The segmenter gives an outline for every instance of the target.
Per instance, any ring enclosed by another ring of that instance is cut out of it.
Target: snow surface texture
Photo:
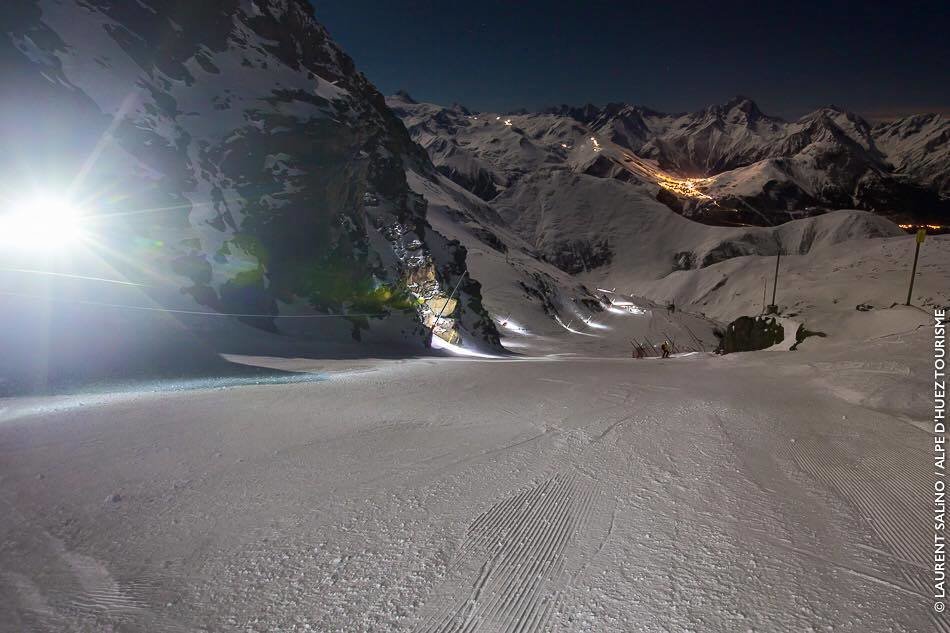
[[[587,357],[590,338],[563,333],[559,355],[517,359],[320,360],[235,357],[239,361],[308,372],[320,381],[233,387],[4,400],[0,416],[0,540],[0,631],[586,631],[934,631],[927,585],[929,477],[924,333],[898,334],[855,349],[847,345],[800,353],[762,352],[729,356],[687,355],[669,360]],[[900,393],[919,396],[906,402],[888,396]]]

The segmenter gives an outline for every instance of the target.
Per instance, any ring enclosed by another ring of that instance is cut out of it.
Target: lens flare
[[[51,196],[36,196],[12,204],[4,213],[0,214],[0,249],[10,251],[61,251],[81,241],[84,236],[81,223],[82,212],[77,206],[62,198]]]

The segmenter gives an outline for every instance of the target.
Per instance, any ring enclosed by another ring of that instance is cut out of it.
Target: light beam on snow
[[[455,355],[462,356],[491,359],[500,358],[499,356],[492,355],[465,348],[448,342],[436,335],[432,336],[432,348],[448,351]]]
[[[527,328],[514,321],[509,318],[502,318],[494,315],[494,320],[499,327],[522,336],[530,336],[531,334],[527,329]]]
[[[618,306],[615,304],[607,308],[607,311],[614,314],[633,315],[642,315],[647,314],[647,311],[634,305],[630,304],[631,305]]]
[[[572,333],[581,335],[586,336],[597,337],[597,335],[595,334],[588,333],[573,329],[570,325],[564,323],[559,316],[555,315],[554,320],[566,330]]]

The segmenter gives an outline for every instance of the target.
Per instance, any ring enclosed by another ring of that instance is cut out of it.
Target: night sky
[[[710,2],[548,1],[314,0],[319,20],[385,95],[406,88],[416,99],[448,105],[455,101],[477,110],[538,109],[549,104],[624,101],[671,112],[693,110],[742,94],[755,100],[765,112],[793,119],[821,105],[836,104],[875,119],[923,111],[950,112],[950,2],[730,2]]]

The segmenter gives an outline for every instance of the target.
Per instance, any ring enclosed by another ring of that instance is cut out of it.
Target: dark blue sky
[[[622,101],[647,105],[665,111],[695,110],[740,94],[753,98],[765,112],[793,118],[819,106],[833,103],[872,117],[923,111],[950,112],[950,2],[725,2],[556,1],[313,0],[320,21],[385,95],[406,88],[416,99],[446,104],[456,101],[478,110],[536,109],[547,104]]]

